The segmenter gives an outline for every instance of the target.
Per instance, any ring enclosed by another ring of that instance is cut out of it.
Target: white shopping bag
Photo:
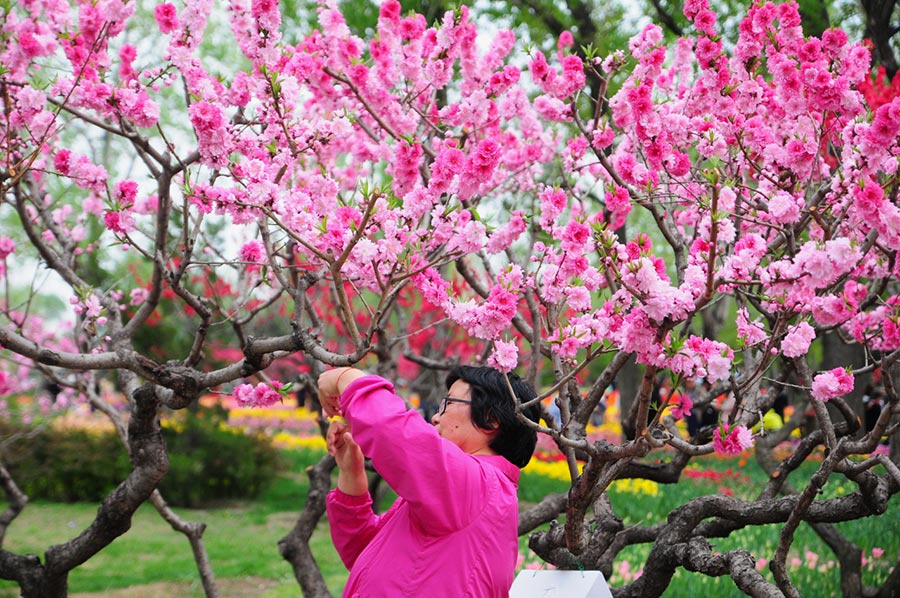
[[[509,598],[613,598],[603,575],[600,571],[529,570],[523,570],[517,576],[510,590]]]

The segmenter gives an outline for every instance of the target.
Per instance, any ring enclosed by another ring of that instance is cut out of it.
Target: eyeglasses
[[[472,401],[470,400],[461,399],[448,396],[443,398],[439,405],[439,409],[438,411],[439,415],[443,415],[445,412],[449,403],[454,403],[471,404]]]

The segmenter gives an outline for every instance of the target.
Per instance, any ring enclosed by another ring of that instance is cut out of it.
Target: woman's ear
[[[493,410],[488,410],[486,417],[486,422],[488,426],[487,430],[494,433],[499,432],[500,425],[498,419],[495,414]]]

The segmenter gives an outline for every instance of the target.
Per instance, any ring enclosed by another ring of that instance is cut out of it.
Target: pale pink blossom
[[[759,320],[752,322],[750,321],[748,312],[746,308],[739,308],[737,315],[737,327],[738,337],[743,340],[745,346],[749,347],[757,345],[763,342],[768,338],[765,330]]]
[[[259,383],[255,387],[249,384],[242,384],[237,386],[233,389],[232,393],[238,404],[245,407],[267,407],[279,402],[282,398],[281,391],[283,384],[277,381],[274,381],[269,384]]]
[[[515,369],[518,364],[518,346],[513,342],[509,342],[501,340],[495,340],[492,352],[488,358],[488,365],[504,372],[509,372]]]
[[[147,299],[149,295],[149,291],[144,288],[134,288],[130,293],[130,304],[133,306],[138,306],[144,303]]]
[[[799,357],[806,354],[812,341],[816,336],[815,331],[807,322],[801,322],[798,324],[790,327],[788,332],[782,341],[781,346],[782,353],[787,357]]]

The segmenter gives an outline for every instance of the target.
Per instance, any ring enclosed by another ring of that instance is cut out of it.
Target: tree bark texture
[[[133,470],[101,503],[96,517],[84,531],[72,540],[47,548],[43,564],[36,555],[17,555],[4,551],[0,555],[0,571],[3,577],[19,582],[23,598],[66,598],[68,591],[67,581],[69,572],[86,561],[130,528],[133,514],[139,506],[149,498],[168,468],[168,458],[158,419],[159,399],[156,386],[145,384],[134,393],[134,410],[129,427],[129,444]]]
[[[316,464],[306,469],[310,480],[310,486],[304,509],[291,532],[279,541],[279,552],[292,566],[296,578],[305,598],[329,598],[331,594],[325,582],[309,544],[310,539],[319,521],[324,514],[326,498],[331,486],[331,473],[336,465],[334,457],[327,455]]]

